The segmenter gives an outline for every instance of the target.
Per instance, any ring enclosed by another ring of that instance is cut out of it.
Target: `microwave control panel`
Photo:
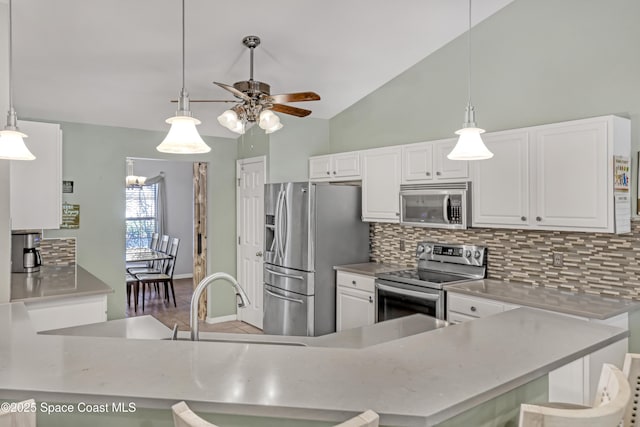
[[[453,224],[462,224],[462,213],[461,200],[451,200],[451,204],[449,207],[449,222]]]

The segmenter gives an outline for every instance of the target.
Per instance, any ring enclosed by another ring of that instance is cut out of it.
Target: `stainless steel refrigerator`
[[[357,186],[296,182],[265,185],[264,313],[263,318],[263,333],[278,335],[317,336],[335,332],[336,302],[335,266],[369,261],[369,225],[361,221],[361,189]]]

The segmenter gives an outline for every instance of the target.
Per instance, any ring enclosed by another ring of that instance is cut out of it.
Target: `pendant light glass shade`
[[[26,146],[23,139],[28,136],[18,130],[17,123],[17,115],[13,107],[12,66],[12,60],[13,56],[12,51],[12,0],[9,0],[9,110],[7,116],[7,121],[4,130],[0,131],[0,159],[11,160],[33,160],[36,158],[29,150]]]
[[[0,133],[0,159],[11,160],[34,160],[35,157],[26,146],[23,140],[27,135],[21,132],[12,130],[2,130]]]
[[[471,101],[471,10],[471,0],[469,0],[468,30],[467,34],[468,50],[468,103],[465,112],[465,121],[462,129],[455,132],[459,137],[457,144],[446,157],[451,160],[484,160],[493,157],[493,153],[484,145],[480,135],[486,131],[477,127],[475,119],[475,111]]]
[[[193,117],[187,116],[174,116],[165,121],[171,125],[169,132],[161,144],[156,147],[158,151],[166,153],[179,154],[197,154],[209,152],[211,149],[200,136],[196,128],[201,122]]]
[[[189,95],[185,88],[185,0],[182,0],[182,87],[178,102],[178,110],[175,116],[166,120],[171,126],[169,132],[163,141],[155,148],[160,152],[175,154],[197,154],[210,152],[211,149],[204,141],[199,134],[195,126],[201,123],[198,119],[193,118],[189,106]]]

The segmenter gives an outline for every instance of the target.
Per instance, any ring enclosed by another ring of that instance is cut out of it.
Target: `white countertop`
[[[497,280],[485,279],[447,286],[446,291],[455,293],[486,298],[519,305],[544,309],[594,319],[603,320],[624,313],[640,309],[640,302],[577,292],[562,291],[557,289],[514,282],[505,282]]]
[[[77,336],[40,335],[34,333],[24,303],[0,304],[0,398],[30,396],[37,399],[62,402],[127,400],[137,402],[139,407],[169,408],[176,401],[187,400],[196,410],[209,412],[333,421],[341,421],[370,407],[381,415],[381,425],[424,426],[442,421],[537,378],[556,368],[628,336],[628,331],[523,308],[361,349],[281,346],[277,345],[104,338]]]
[[[33,302],[78,296],[84,296],[106,294],[114,292],[112,288],[78,265],[68,267],[48,266],[42,266],[40,271],[35,273],[11,273],[11,302]]]

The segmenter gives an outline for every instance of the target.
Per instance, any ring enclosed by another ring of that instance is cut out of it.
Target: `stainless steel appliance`
[[[400,193],[400,224],[407,225],[438,228],[466,229],[470,223],[471,215],[471,187],[469,181],[460,183],[433,184],[421,185],[402,185]]]
[[[423,242],[418,244],[416,249],[417,269],[411,269],[381,274],[376,278],[376,322],[406,316],[411,314],[420,313],[444,320],[446,312],[446,286],[466,281],[481,279],[486,276],[486,248],[481,246],[453,244],[442,244]]]
[[[39,271],[42,263],[40,253],[40,247],[41,233],[35,232],[17,232],[12,235],[12,259],[12,273],[31,273]]]
[[[369,256],[369,226],[361,221],[361,188],[354,186],[296,182],[265,185],[264,313],[263,318],[263,329],[266,334],[309,336],[317,336],[335,332],[335,265],[366,262]]]

